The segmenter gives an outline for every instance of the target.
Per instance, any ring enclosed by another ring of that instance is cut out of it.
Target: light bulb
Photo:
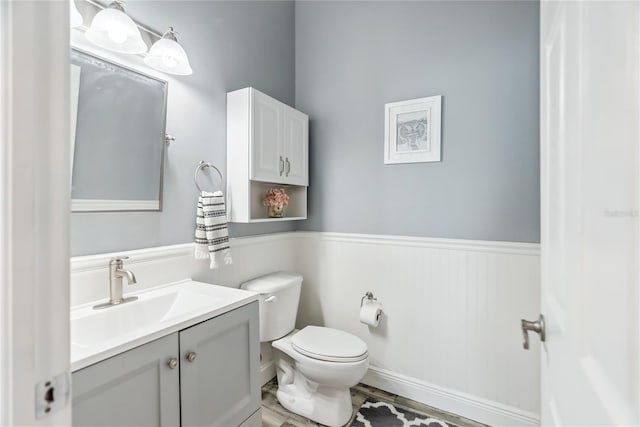
[[[108,8],[102,10],[95,15],[88,30],[85,34],[86,38],[93,43],[103,48],[120,53],[133,54],[143,53],[147,51],[147,46],[143,40],[137,25],[124,11],[122,6],[122,2],[115,1],[110,4]]]
[[[154,43],[148,53],[145,57],[144,62],[151,67],[157,70],[171,74],[178,75],[192,75],[192,70],[186,53],[175,37],[176,33],[171,26],[164,34],[162,38]]]
[[[168,56],[163,56],[162,59],[163,64],[168,67],[171,68],[175,67],[176,66],[178,62],[174,57]]]
[[[108,30],[108,35],[111,40],[116,43],[122,43],[127,40],[127,33],[126,29],[119,25],[112,25]]]

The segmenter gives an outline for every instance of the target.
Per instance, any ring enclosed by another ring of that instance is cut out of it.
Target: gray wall
[[[126,10],[140,22],[159,31],[172,24],[180,32],[179,39],[189,54],[195,75],[170,79],[167,131],[179,139],[167,149],[164,177],[164,212],[154,213],[106,213],[72,214],[72,256],[188,242],[192,240],[196,191],[191,179],[198,160],[205,159],[225,167],[226,92],[251,85],[311,115],[311,146],[310,221],[231,226],[232,237],[298,229],[311,230],[534,242],[539,241],[538,70],[538,2],[434,2],[338,2],[304,1],[293,2],[259,1],[129,1]],[[386,102],[443,94],[442,162],[383,166],[383,111]]]
[[[125,9],[137,21],[159,31],[171,25],[179,32],[179,41],[187,51],[194,72],[192,76],[170,79],[167,124],[167,132],[175,136],[178,140],[168,148],[165,158],[163,212],[137,213],[76,213],[71,215],[71,250],[72,256],[181,243],[192,242],[197,192],[193,184],[193,172],[199,160],[205,159],[225,168],[226,113],[226,92],[251,85],[288,104],[294,104],[294,6],[292,2],[271,1],[267,2],[231,1],[128,1]],[[297,224],[290,222],[276,224],[232,225],[229,234],[236,236],[293,230]]]
[[[539,181],[538,126],[539,6],[537,2],[432,1],[416,2],[338,2],[296,1],[295,16],[296,106],[311,116],[311,135],[310,220],[301,224],[301,229],[309,230],[532,242],[539,242]],[[443,94],[442,162],[384,166],[383,161],[384,103]]]

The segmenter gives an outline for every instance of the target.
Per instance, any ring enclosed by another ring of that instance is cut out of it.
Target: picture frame
[[[441,162],[441,114],[442,96],[439,95],[385,104],[385,135],[384,164],[393,164],[429,162]]]

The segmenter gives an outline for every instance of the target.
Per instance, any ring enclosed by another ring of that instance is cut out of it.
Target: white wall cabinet
[[[73,426],[196,426],[241,427],[259,425],[261,404],[259,347],[258,304],[254,302],[191,327],[156,340],[75,372],[72,374],[73,388]],[[175,359],[175,365],[169,364]]]
[[[258,222],[305,219],[307,214],[308,158],[308,116],[301,112],[253,88],[244,88],[227,94],[227,186],[229,218],[230,222]],[[275,187],[284,187],[291,200],[284,218],[268,218],[266,208],[262,206],[262,198],[268,189]]]

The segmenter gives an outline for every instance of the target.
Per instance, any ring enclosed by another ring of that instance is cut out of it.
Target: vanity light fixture
[[[69,0],[70,12],[70,27],[73,28],[78,27],[83,25],[83,18],[82,16],[78,10],[74,0]]]
[[[124,2],[121,0],[114,0],[108,7],[102,10],[95,15],[90,27],[85,34],[86,38],[93,43],[103,48],[120,53],[133,54],[140,54],[147,51],[147,46],[143,40],[136,24],[124,11]]]
[[[177,32],[174,31],[173,27],[169,27],[169,29],[163,34],[162,38],[154,43],[150,49],[144,60],[147,65],[155,69],[169,74],[180,75],[191,75],[193,72],[188,59],[186,52],[178,42],[176,36]]]

